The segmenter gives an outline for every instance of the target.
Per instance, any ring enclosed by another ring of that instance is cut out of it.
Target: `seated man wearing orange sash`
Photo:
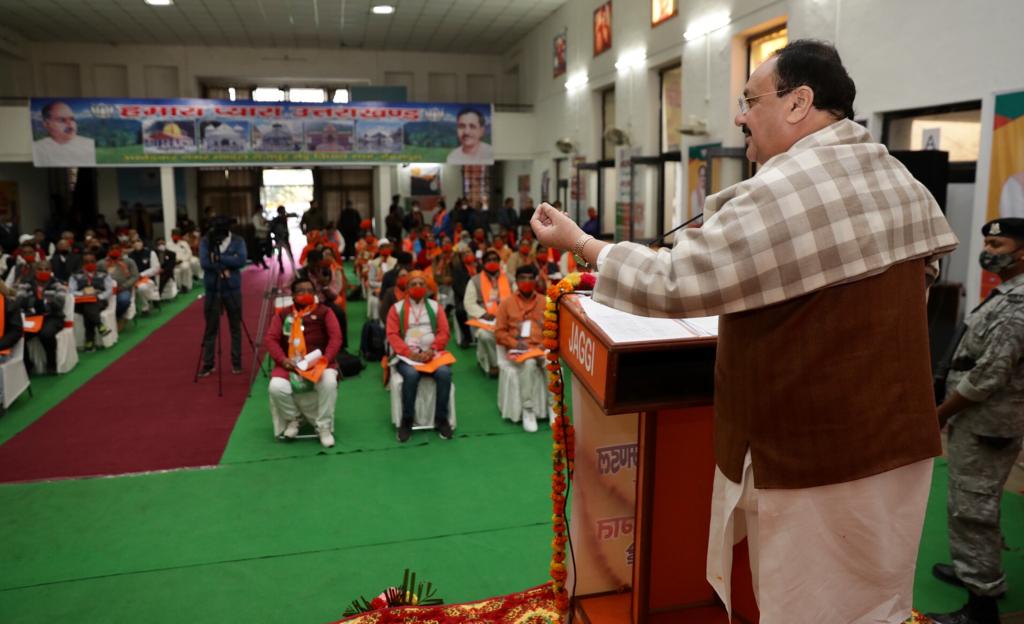
[[[538,280],[538,268],[534,265],[523,265],[516,272],[516,295],[507,298],[499,305],[495,330],[496,342],[506,348],[508,361],[501,364],[508,373],[518,376],[520,414],[502,413],[504,417],[516,422],[521,418],[523,429],[528,432],[537,432],[537,414],[543,416],[546,412],[547,404],[537,405],[536,399],[545,384],[545,374],[542,345],[545,299],[537,294]]]
[[[275,365],[269,387],[269,398],[285,426],[282,432],[276,432],[285,439],[295,439],[299,430],[299,419],[304,416],[316,427],[322,447],[334,447],[334,411],[337,395],[338,373],[335,359],[342,345],[342,335],[336,318],[329,308],[316,300],[314,284],[306,277],[298,277],[292,284],[293,306],[273,316],[265,340],[265,346]]]
[[[500,303],[513,295],[507,275],[501,270],[499,255],[492,249],[488,249],[483,255],[483,271],[471,278],[467,285],[463,303],[469,319],[468,323],[474,327],[474,336],[477,342],[477,359],[482,369],[492,376],[497,376],[498,368],[495,337],[493,328]]]
[[[415,404],[420,376],[431,375],[436,383],[436,398],[434,422],[435,429],[443,440],[452,439],[452,429],[449,418],[449,403],[451,383],[451,370],[449,365],[438,366],[430,373],[419,371],[411,362],[427,364],[444,351],[450,336],[447,318],[437,302],[427,298],[427,285],[425,276],[419,270],[408,273],[408,295],[391,307],[387,314],[386,329],[387,339],[393,351],[399,358],[396,369],[402,377],[402,416],[397,435],[398,442],[404,443],[410,438],[415,415]]]

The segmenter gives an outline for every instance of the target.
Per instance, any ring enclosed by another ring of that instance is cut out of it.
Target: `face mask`
[[[500,268],[500,263],[492,261],[488,262],[484,265],[485,270],[489,273],[497,273]]]
[[[530,246],[524,245],[520,246],[519,250],[521,254],[525,256],[529,254],[531,249]]]
[[[431,241],[426,244],[426,246],[427,248],[432,250],[436,248],[436,243],[432,241]]]
[[[36,280],[39,282],[48,282],[52,275],[52,272],[48,271],[37,271],[35,274]]]
[[[84,263],[83,267],[85,271],[90,273],[95,272],[95,271],[97,267],[96,263],[92,262],[94,263]]]
[[[409,293],[412,298],[417,301],[423,299],[425,296],[427,291],[426,287],[422,286],[417,286],[409,288]]]
[[[1017,260],[1013,258],[1012,254],[995,254],[987,252],[981,252],[979,259],[979,264],[985,270],[994,273],[999,273],[1015,264]]]
[[[483,241],[485,236],[483,233],[479,233],[474,235],[475,240],[479,241]]]
[[[463,261],[466,266],[471,266],[476,263],[475,262],[475,258],[476,257],[471,254],[467,254],[463,257]]]
[[[407,276],[402,276],[397,279],[396,283],[396,287],[400,290],[404,290],[407,286],[408,280]]]
[[[161,244],[157,246],[157,250],[161,252],[165,251],[166,249],[166,245],[162,244]]]
[[[442,251],[446,253],[450,253],[452,250],[452,245],[450,244],[444,244],[442,247]]]
[[[297,294],[294,298],[295,302],[298,307],[303,308],[313,305],[315,301],[315,296],[311,293],[303,293]]]
[[[121,256],[121,251],[118,249],[113,249],[109,251],[108,256],[112,259],[119,259]]]
[[[31,263],[35,262],[35,258],[36,258],[35,254],[26,254],[22,256],[26,263]]]
[[[518,284],[518,288],[520,292],[528,295],[534,293],[537,284],[533,281],[519,281]]]
[[[172,240],[175,242],[177,242],[181,240],[181,236],[177,235],[172,235]]]
[[[392,254],[392,250],[389,248],[385,249],[380,250],[380,255],[385,258],[389,258]]]

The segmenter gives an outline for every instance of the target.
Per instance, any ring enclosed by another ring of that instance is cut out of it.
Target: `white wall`
[[[592,13],[604,0],[570,0],[542,23],[504,57],[505,66],[519,65],[522,97],[535,106],[533,132],[537,155],[531,171],[532,195],[539,198],[540,171],[554,169],[551,159],[558,155],[553,142],[559,136],[571,137],[589,162],[600,158],[600,90],[615,87],[616,126],[626,131],[645,156],[659,152],[659,68],[681,63],[683,72],[682,101],[684,118],[691,115],[708,120],[710,135],[702,137],[683,137],[682,149],[694,144],[721,141],[727,146],[742,146],[741,135],[732,122],[745,78],[745,39],[773,22],[787,20],[790,38],[817,38],[835,42],[859,90],[855,105],[858,118],[866,118],[875,136],[880,136],[882,112],[980,99],[992,91],[1020,86],[1024,78],[1019,65],[1024,48],[1017,31],[1024,20],[1024,3],[1017,0],[989,0],[979,3],[950,0],[691,0],[679,3],[679,15],[655,28],[650,28],[648,3],[637,0],[615,0],[613,7],[613,49],[593,58]],[[684,42],[683,33],[697,21],[723,10],[730,14],[730,23],[706,36]],[[567,29],[567,74],[552,78],[553,37]],[[638,48],[647,51],[643,69],[618,72],[613,65],[621,54]],[[584,71],[590,79],[583,89],[569,93],[564,86],[567,78]],[[951,269],[958,276],[967,272],[960,264],[971,260],[958,254]],[[968,223],[963,226],[969,229],[981,224]]]

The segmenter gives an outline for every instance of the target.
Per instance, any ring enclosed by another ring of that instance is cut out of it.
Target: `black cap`
[[[1008,217],[993,220],[985,224],[982,228],[982,234],[985,236],[1001,236],[1024,240],[1024,218]]]

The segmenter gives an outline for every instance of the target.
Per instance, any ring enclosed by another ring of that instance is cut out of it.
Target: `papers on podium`
[[[586,316],[601,329],[614,343],[628,343],[680,339],[687,339],[717,336],[718,317],[699,317],[684,319],[672,319],[644,317],[623,312],[596,302],[589,297],[579,296],[577,300]]]

